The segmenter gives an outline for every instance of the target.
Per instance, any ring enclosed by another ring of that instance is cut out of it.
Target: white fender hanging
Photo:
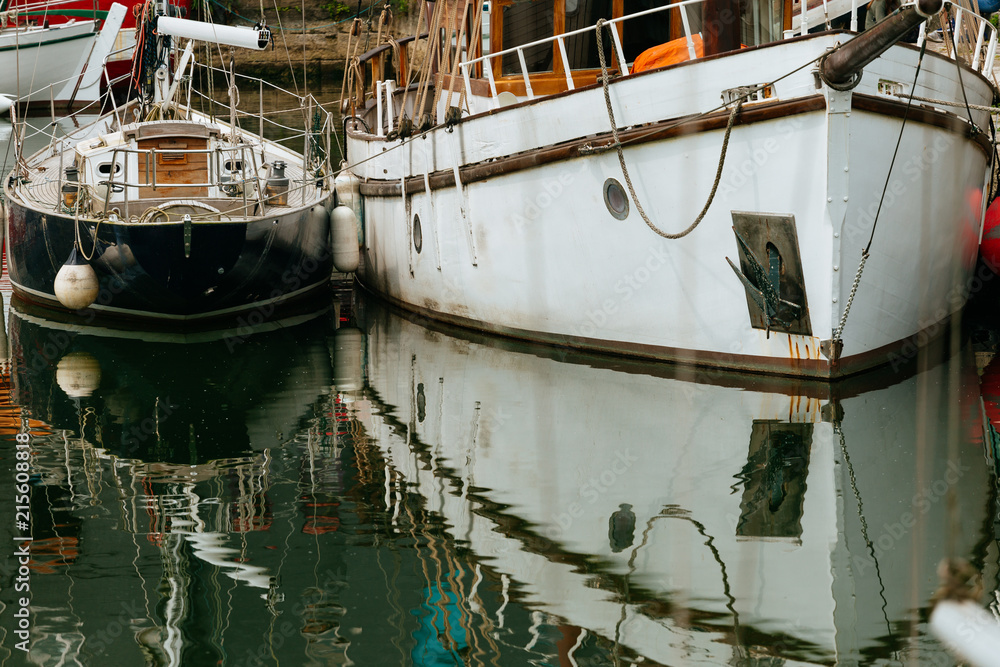
[[[364,241],[362,228],[363,218],[362,198],[360,192],[360,179],[346,167],[346,163],[342,162],[340,171],[335,178],[334,183],[337,204],[346,206],[354,212],[358,225],[358,244],[362,245]]]
[[[82,258],[75,245],[68,259],[59,270],[54,281],[54,292],[59,302],[68,309],[79,310],[89,307],[96,299],[100,290],[95,270]]]
[[[346,273],[356,272],[360,262],[360,255],[357,237],[357,219],[353,210],[344,205],[340,205],[335,207],[332,213],[332,234],[333,262],[338,271]]]

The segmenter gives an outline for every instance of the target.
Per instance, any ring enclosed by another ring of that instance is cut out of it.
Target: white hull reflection
[[[776,656],[792,662],[865,662],[881,658],[950,661],[943,648],[926,634],[922,614],[938,584],[935,569],[943,557],[976,555],[996,564],[995,544],[990,537],[991,472],[984,455],[978,381],[970,358],[955,357],[912,376],[885,374],[852,384],[760,383],[747,387],[721,373],[684,374],[668,366],[609,366],[595,357],[567,360],[487,339],[478,342],[427,329],[394,315],[376,314],[356,358],[367,362],[358,369],[338,347],[336,370],[341,391],[358,386],[364,372],[367,390],[353,393],[356,411],[387,459],[393,486],[423,495],[428,509],[443,517],[453,536],[518,587],[526,603],[550,616],[611,641],[626,654],[665,664],[729,664],[735,658]],[[987,592],[996,587],[995,566],[986,576]],[[341,329],[343,343],[362,338]]]

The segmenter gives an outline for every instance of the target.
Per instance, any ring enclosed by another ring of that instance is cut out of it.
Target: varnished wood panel
[[[155,159],[155,185],[203,184],[209,182],[208,153],[189,152],[207,149],[207,140],[193,137],[158,137],[138,141],[137,145],[140,150],[156,150]],[[147,187],[139,189],[139,198],[156,197],[183,198],[208,196],[208,188],[200,185],[190,187]],[[138,170],[140,182],[153,183],[154,169],[152,163],[152,155],[148,160],[141,156]]]

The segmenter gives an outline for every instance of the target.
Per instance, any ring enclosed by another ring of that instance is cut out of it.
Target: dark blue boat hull
[[[69,256],[76,236],[74,224],[78,225],[81,250],[97,274],[100,288],[96,303],[80,313],[108,317],[185,321],[211,320],[254,309],[266,309],[326,287],[333,271],[329,216],[332,195],[323,204],[274,217],[245,222],[204,222],[191,225],[187,236],[183,223],[152,224],[79,221],[61,213],[43,213],[10,200],[8,204],[7,250],[9,275],[15,292],[22,299],[65,310],[55,297],[54,282],[57,273]]]

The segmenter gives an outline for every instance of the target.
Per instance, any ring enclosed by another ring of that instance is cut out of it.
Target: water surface
[[[253,331],[245,328],[181,341],[54,324],[17,300],[8,308],[9,400],[4,411],[0,503],[12,517],[15,433],[31,433],[31,646],[27,656],[14,649],[14,558],[6,559],[1,593],[4,664],[363,664],[691,664],[951,662],[924,623],[941,558],[965,556],[984,569],[987,591],[996,590],[998,553],[993,529],[995,479],[991,449],[985,446],[977,364],[969,346],[916,372],[887,372],[836,385],[763,380],[586,357],[426,326],[342,288],[330,308]],[[12,545],[18,529],[0,523],[0,541]]]

